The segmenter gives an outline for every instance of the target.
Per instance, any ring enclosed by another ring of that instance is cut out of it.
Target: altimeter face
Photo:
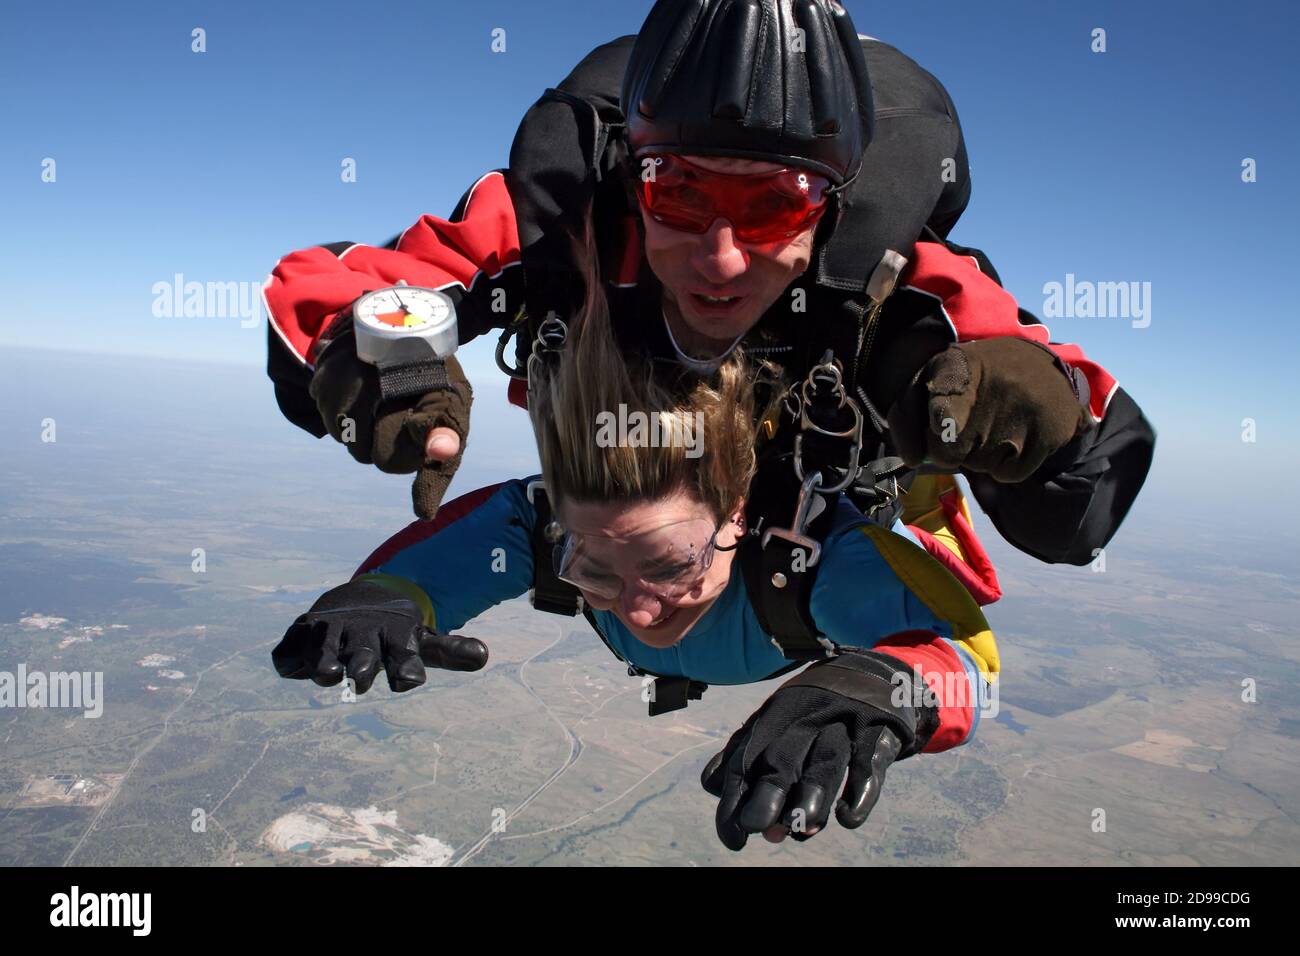
[[[430,288],[399,285],[366,293],[353,306],[353,324],[356,335],[357,356],[364,361],[380,366],[424,361],[451,356],[459,345],[454,301],[446,293]]]
[[[452,302],[446,295],[435,290],[418,287],[398,286],[370,293],[357,302],[354,312],[354,321],[363,323],[377,333],[387,335],[405,335],[422,333],[443,327],[455,313]]]

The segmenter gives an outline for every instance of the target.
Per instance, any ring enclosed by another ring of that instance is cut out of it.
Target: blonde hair
[[[545,485],[558,513],[567,501],[615,503],[662,499],[680,490],[705,504],[719,523],[732,514],[746,493],[755,469],[755,375],[738,348],[707,379],[689,372],[675,362],[654,361],[647,355],[625,355],[616,341],[590,226],[575,245],[586,286],[584,303],[569,327],[564,347],[556,354],[529,362],[529,402]],[[599,441],[599,419],[637,411],[658,425],[660,435],[693,435],[696,455],[680,440],[660,444]]]

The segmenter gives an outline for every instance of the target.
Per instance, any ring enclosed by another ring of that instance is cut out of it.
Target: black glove
[[[941,466],[985,473],[1000,483],[1016,484],[1027,479],[1054,453],[1070,442],[1091,421],[1086,408],[1050,350],[1032,341],[1013,337],[997,337],[953,345],[933,357],[916,374],[888,413],[891,438],[897,451],[912,468],[928,459]]]
[[[358,695],[369,690],[382,663],[392,692],[405,692],[426,682],[425,666],[457,671],[480,670],[488,660],[488,648],[477,639],[440,634],[424,626],[418,605],[394,591],[372,581],[358,580],[337,587],[323,594],[308,612],[297,618],[271,653],[276,672],[287,679],[310,679],[322,686],[337,685],[346,675],[354,680]]]
[[[419,518],[432,519],[462,459],[469,428],[472,388],[454,355],[444,359],[449,386],[418,396],[383,403],[377,368],[356,357],[354,336],[346,331],[333,340],[318,359],[308,390],[331,437],[345,444],[350,454],[362,464],[372,464],[388,474],[417,473],[412,489],[413,509]],[[448,461],[425,461],[425,444],[430,429],[443,426],[454,430],[460,439],[460,451]],[[344,440],[347,421],[353,422],[352,441]]]
[[[878,651],[849,652],[811,665],[781,686],[708,763],[700,778],[705,790],[720,799],[716,815],[717,834],[729,850],[743,849],[749,836],[783,824],[796,840],[806,840],[828,823],[832,802],[847,769],[849,776],[834,810],[841,825],[851,829],[861,826],[877,802],[889,764],[922,749],[938,726],[938,711],[930,701],[914,707],[912,670],[905,664]]]

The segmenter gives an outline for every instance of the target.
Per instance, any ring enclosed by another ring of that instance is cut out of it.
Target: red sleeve
[[[917,242],[915,253],[899,285],[938,298],[956,342],[1007,336],[1026,338],[1048,347],[1066,363],[1082,372],[1089,384],[1089,409],[1095,421],[1103,419],[1118,382],[1104,368],[1086,357],[1079,345],[1051,343],[1049,329],[1041,323],[1023,323],[1016,299],[991,277],[981,272],[975,257],[956,254],[940,243]]]
[[[501,172],[494,171],[479,179],[457,207],[461,214],[448,220],[425,214],[387,248],[347,243],[315,247],[291,253],[279,260],[263,287],[267,316],[272,328],[294,356],[305,365],[314,365],[314,345],[333,319],[366,291],[395,284],[399,281],[446,291],[457,303],[461,342],[508,318],[497,308],[498,321],[486,321],[487,303],[468,300],[466,293],[473,289],[476,300],[486,297],[492,283],[478,280],[494,280],[520,261],[515,215]],[[512,303],[516,308],[523,303],[521,295]],[[462,315],[461,301],[470,307]]]
[[[946,750],[963,744],[972,736],[978,720],[978,700],[975,682],[983,679],[973,662],[965,660],[952,642],[927,631],[911,631],[889,637],[876,644],[873,649],[903,662],[914,673],[920,671],[938,703],[939,725],[922,751],[928,753]]]

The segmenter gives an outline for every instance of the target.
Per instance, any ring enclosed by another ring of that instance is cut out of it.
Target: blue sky
[[[54,2],[11,8],[0,36],[0,203],[6,227],[0,237],[0,343],[261,364],[265,332],[232,318],[157,318],[152,313],[154,283],[173,279],[258,282],[284,252],[328,240],[384,241],[426,212],[445,215],[479,173],[504,164],[515,127],[526,107],[594,45],[638,28],[649,2],[333,2]],[[1297,201],[1296,6],[1280,2],[1064,3],[942,0],[874,5],[849,0],[859,30],[895,44],[944,80],[959,107],[972,159],[974,200],[952,238],[985,248],[1022,304],[1042,314],[1044,284],[1074,274],[1078,280],[1151,282],[1151,325],[1138,329],[1127,319],[1059,319],[1049,323],[1057,340],[1078,341],[1117,375],[1161,430],[1162,450],[1176,460],[1266,463],[1271,488],[1288,489],[1300,430],[1283,412],[1294,395],[1296,296],[1278,284],[1294,274]],[[1237,436],[1247,415],[1259,421],[1259,445],[1244,450]],[[358,183],[340,182],[342,158],[358,160]],[[474,351],[472,375],[493,375],[485,350]],[[191,29],[207,31],[207,53],[191,53]],[[1107,30],[1107,52],[1090,52],[1090,33]],[[1258,182],[1241,182],[1241,161],[1258,162]],[[40,181],[44,158],[57,161],[57,182]],[[505,29],[506,52],[490,50],[493,29]]]

